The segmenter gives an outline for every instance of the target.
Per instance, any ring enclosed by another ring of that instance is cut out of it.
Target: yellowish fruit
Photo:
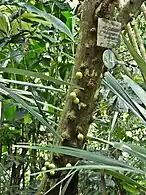
[[[75,99],[76,97],[76,93],[75,92],[71,92],[70,95],[71,98]]]
[[[55,173],[54,169],[53,171],[52,169],[50,172],[50,175],[54,175]]]
[[[79,98],[76,97],[73,102],[76,104],[79,104]]]
[[[41,171],[42,169],[42,171],[46,171],[46,167],[42,167]]]
[[[47,160],[45,163],[46,168],[47,166],[48,168],[50,164]]]
[[[76,72],[76,78],[81,79],[83,76],[82,72]]]
[[[49,166],[50,169],[54,169],[55,167],[55,166],[52,162]]]
[[[68,163],[67,162],[66,167],[71,167],[72,166],[71,163]]]
[[[40,173],[37,177],[37,179],[42,179],[43,177],[43,173]]]
[[[30,172],[25,172],[24,175],[26,177],[30,175]]]
[[[23,183],[28,184],[31,182],[29,180],[24,180],[26,181]]]
[[[83,134],[79,133],[77,136],[78,140],[83,140],[84,138]]]

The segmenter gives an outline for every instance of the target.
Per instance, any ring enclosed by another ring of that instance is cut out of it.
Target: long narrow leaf
[[[115,167],[115,166],[121,168],[129,169],[133,172],[138,173],[145,174],[146,172],[143,171],[129,165],[119,161],[103,155],[98,152],[99,153],[95,153],[97,154],[91,152],[75,148],[68,147],[62,146],[34,146],[20,145],[16,145],[13,147],[26,148],[41,150],[46,150],[48,151],[57,153],[67,155],[85,159],[98,163],[98,165],[102,164],[103,165],[107,165]]]
[[[126,75],[122,75],[124,79],[132,89],[139,98],[141,100],[146,107],[146,92],[135,82]]]
[[[106,72],[105,75],[105,80],[103,80],[104,84],[106,84],[113,92],[114,93],[122,100],[123,100],[126,105],[142,120],[145,126],[146,126],[146,117],[145,112],[142,112],[142,108],[141,106],[135,103],[136,102],[132,100],[132,99],[122,87],[112,75],[108,72]],[[141,109],[139,109],[140,107]]]
[[[69,29],[61,20],[50,14],[45,12],[38,9],[34,6],[23,2],[21,2],[17,4],[20,5],[18,6],[25,7],[28,11],[29,12],[30,12],[38,14],[39,16],[44,18],[49,21],[57,28],[62,32],[63,32],[67,35],[73,40],[74,40],[73,36]]]
[[[54,130],[50,124],[41,117],[41,115],[40,115],[29,106],[27,105],[29,104],[25,103],[25,101],[20,98],[15,94],[3,85],[1,84],[0,83],[0,88],[3,90],[12,98],[17,102],[20,104],[21,104],[21,106],[29,112],[36,118],[45,126],[48,128],[46,129],[50,131],[48,132],[50,132],[55,136],[59,137],[61,140],[61,136]]]
[[[39,84],[35,84],[26,82],[14,80],[6,79],[1,79],[0,77],[0,82],[5,83],[14,83],[20,85],[29,86],[39,88],[41,88],[53,91],[62,92],[63,92],[63,90],[48,86],[41,85]]]
[[[146,79],[146,63],[144,59],[138,54],[133,46],[129,43],[124,35],[122,35],[122,37],[124,41],[124,42],[126,45],[129,51],[133,58],[136,62],[144,76]]]
[[[146,164],[146,148],[144,147],[132,144],[123,143],[117,142],[110,142],[99,138],[93,137],[88,136],[88,138],[92,141],[98,141],[103,143],[108,144],[112,146],[117,149],[121,150],[128,153],[128,154],[133,155],[133,156],[138,158],[140,160],[145,162]]]
[[[52,78],[54,77],[47,76],[44,74],[37,72],[30,71],[22,69],[12,68],[1,68],[0,66],[0,71],[10,73],[21,75],[34,77],[35,78],[39,78],[43,80],[47,80],[53,82],[57,84],[64,85],[73,85],[77,87],[78,89],[79,87],[73,84],[69,83],[66,82],[58,79]]]

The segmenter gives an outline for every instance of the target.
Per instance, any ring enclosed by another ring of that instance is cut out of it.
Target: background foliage
[[[56,132],[58,124],[65,102],[66,93],[70,84],[71,73],[73,65],[77,43],[79,24],[79,20],[70,4],[62,0],[38,1],[33,0],[25,2],[3,0],[0,4],[0,69],[1,73],[0,78],[0,105],[1,109],[0,116],[0,194],[35,194],[39,184],[43,176],[42,169],[44,172],[47,162],[51,162],[52,152],[61,153],[79,157],[82,156],[84,160],[79,161],[77,168],[81,169],[80,174],[79,189],[82,194],[102,194],[102,183],[106,182],[106,189],[108,194],[115,194],[119,193],[132,194],[143,194],[146,190],[145,165],[146,159],[145,138],[146,134],[145,127],[146,123],[145,80],[146,68],[145,57],[141,51],[142,43],[145,50],[145,19],[142,11],[136,19],[135,24],[142,42],[140,42],[133,26],[131,24],[132,32],[136,41],[137,47],[136,47],[127,27],[123,32],[123,36],[120,47],[115,55],[117,59],[117,65],[108,73],[106,73],[95,101],[95,106],[93,118],[93,122],[90,127],[87,140],[86,151],[58,147],[53,146],[56,138],[61,136]],[[21,145],[14,147],[15,144],[22,144],[26,143],[30,146]],[[50,146],[45,148],[46,144]],[[72,167],[72,172],[75,167]]]

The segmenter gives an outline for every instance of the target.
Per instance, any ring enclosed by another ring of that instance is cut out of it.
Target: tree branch
[[[137,12],[140,7],[145,0],[128,0],[128,2],[124,5],[120,11],[118,19],[118,21],[122,23],[122,25],[124,28],[126,24],[131,20],[133,15]]]

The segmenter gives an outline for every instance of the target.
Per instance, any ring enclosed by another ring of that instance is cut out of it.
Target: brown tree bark
[[[101,80],[101,76],[103,72],[103,64],[102,57],[103,53],[106,48],[101,47],[97,46],[97,33],[98,17],[108,19],[112,19],[115,7],[117,4],[117,0],[85,0],[83,4],[83,10],[81,18],[81,23],[79,35],[79,39],[72,76],[71,83],[78,85],[84,89],[75,89],[72,85],[70,88],[68,93],[64,110],[62,117],[60,121],[58,131],[61,135],[63,139],[62,141],[57,141],[57,144],[70,147],[83,148],[88,130],[91,121],[94,105],[94,96],[96,92],[100,85]],[[54,162],[57,167],[61,167],[66,165],[66,163],[71,163],[73,166],[77,161],[78,159],[70,157],[63,155],[54,156]],[[77,195],[78,177],[78,173],[76,172],[70,182],[66,191],[65,195]],[[41,194],[41,192],[46,192],[49,188],[50,179],[48,182],[48,176],[46,175],[43,180],[41,185],[38,191],[37,195]],[[61,180],[65,176],[66,172],[58,172],[50,178],[53,183],[54,184]],[[49,195],[58,195],[59,193],[60,185],[57,185],[54,189],[47,193],[44,194]],[[77,95],[80,101],[79,104],[75,104],[72,98],[70,98],[70,93],[74,91]],[[82,72],[83,76],[80,80],[76,78],[76,72]],[[80,133],[84,136],[84,140],[79,140],[76,136]],[[121,18],[119,19],[123,22]],[[125,20],[128,21],[128,19]]]

